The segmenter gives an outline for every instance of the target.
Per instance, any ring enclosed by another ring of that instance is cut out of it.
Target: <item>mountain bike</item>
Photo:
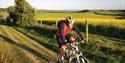
[[[82,43],[81,42],[81,41],[77,42],[74,43],[76,43],[75,46],[74,46],[69,43],[66,44],[67,47],[65,51],[65,54],[62,59],[61,55],[60,55],[58,51],[57,55],[58,59],[58,63],[90,63],[88,59],[83,55],[81,51],[79,51],[78,44]]]

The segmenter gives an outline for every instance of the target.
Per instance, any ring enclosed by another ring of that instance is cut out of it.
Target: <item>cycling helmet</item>
[[[68,16],[67,18],[66,16],[66,20],[70,23],[74,23],[74,20],[72,16]]]

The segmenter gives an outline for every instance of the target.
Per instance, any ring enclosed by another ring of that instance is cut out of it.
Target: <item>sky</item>
[[[25,0],[28,2],[35,8],[39,9],[54,10],[77,10],[92,9],[101,9],[112,10],[116,10],[120,9],[121,10],[125,10],[125,0]],[[14,0],[0,0],[0,8],[5,8],[9,6],[13,6],[14,4]]]

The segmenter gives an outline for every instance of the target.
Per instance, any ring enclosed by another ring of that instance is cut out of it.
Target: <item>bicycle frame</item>
[[[83,53],[79,51],[78,44],[81,42],[76,42],[75,46],[73,46],[69,43],[65,44],[67,45],[67,49],[71,49],[74,48],[75,50],[74,51],[75,53],[74,58],[77,58],[77,62],[80,63],[80,61],[79,57],[84,55],[82,54]],[[71,53],[71,55],[72,55],[72,54]]]
[[[73,62],[78,63],[89,63],[88,59],[84,56],[83,55],[81,51],[79,51],[78,44],[82,42],[76,42],[75,46],[71,45],[73,44],[67,43],[66,45],[67,47],[65,51],[64,60],[60,60],[62,61],[66,61],[63,63],[67,62],[65,63],[73,63],[71,62],[75,63]]]

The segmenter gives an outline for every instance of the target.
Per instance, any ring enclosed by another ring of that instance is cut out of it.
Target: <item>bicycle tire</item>
[[[87,58],[83,56],[79,56],[80,63],[90,63],[88,59]]]

